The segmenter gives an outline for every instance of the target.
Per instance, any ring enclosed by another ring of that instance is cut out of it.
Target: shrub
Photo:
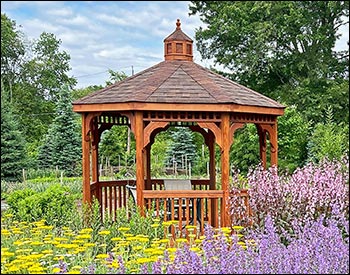
[[[249,196],[249,205],[253,214],[251,217],[244,216],[257,226],[261,226],[267,216],[270,215],[275,222],[276,220],[279,232],[290,229],[293,222],[300,224],[304,224],[310,220],[316,220],[322,213],[327,217],[333,216],[334,218],[344,216],[349,218],[349,165],[348,158],[344,157],[341,161],[331,161],[325,160],[318,165],[310,163],[303,167],[296,169],[291,176],[287,175],[279,176],[275,167],[265,171],[260,165],[247,175],[249,188],[248,192]],[[244,204],[238,189],[233,189],[231,202],[231,216],[237,216],[247,214],[247,208]]]
[[[64,225],[76,209],[76,202],[77,196],[71,193],[68,187],[57,184],[49,186],[44,192],[39,193],[29,189],[15,191],[9,196],[7,201],[10,206],[9,211],[14,214],[16,219],[23,221],[37,221],[43,219],[49,224],[59,226]]]
[[[242,246],[235,235],[231,237],[231,243],[227,241],[226,237],[222,234],[214,234],[214,231],[208,226],[205,231],[205,238],[201,246],[201,252],[197,253],[188,246],[177,250],[173,261],[169,259],[169,254],[165,253],[164,257],[152,264],[151,270],[144,265],[142,269],[143,273],[152,274],[348,274],[349,270],[349,238],[343,239],[341,230],[337,226],[337,221],[331,220],[325,224],[325,220],[321,217],[315,221],[306,223],[305,226],[295,229],[298,235],[292,236],[287,236],[290,240],[290,244],[287,246],[280,242],[279,234],[275,231],[275,227],[272,219],[268,216],[265,222],[265,227],[252,235],[253,239],[247,238],[245,242],[246,246]],[[346,222],[342,225],[346,228]]]
[[[13,192],[9,195],[7,197],[7,202],[10,207],[10,211],[14,213],[19,219],[18,214],[20,207],[20,202],[26,198],[38,193],[33,190],[29,188],[24,188],[26,189],[18,190],[17,190]],[[2,185],[3,187],[3,183],[2,181]]]

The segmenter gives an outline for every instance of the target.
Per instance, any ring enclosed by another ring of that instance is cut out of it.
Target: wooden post
[[[210,131],[208,133],[208,139],[209,159],[209,172],[210,178],[209,189],[211,190],[215,190],[216,188],[216,177],[215,156],[215,138],[214,134]],[[212,226],[215,228],[219,227],[217,216],[218,218],[218,206],[217,199],[213,199],[213,203],[211,209],[211,213],[208,214],[211,215]]]
[[[24,167],[22,170],[23,181],[25,184],[26,180],[26,175]]]
[[[221,226],[226,227],[224,226],[229,226],[228,207],[227,202],[228,204],[229,192],[229,158],[230,144],[231,146],[230,139],[231,141],[230,134],[230,117],[228,113],[222,113],[221,128],[222,141],[221,156],[221,179],[222,189],[224,192],[221,208]]]
[[[97,125],[95,125],[94,128],[92,135],[93,135],[93,139],[92,154],[92,181],[94,182],[98,182],[98,176],[99,178],[98,172],[99,174],[98,167],[98,149],[99,137]]]
[[[87,120],[88,120],[88,115],[84,113],[82,116],[82,162],[83,190],[83,202],[91,203],[90,182],[90,137],[88,136],[90,129],[88,129],[90,124]]]
[[[265,170],[267,165],[266,150],[266,132],[261,125],[257,124],[256,125],[258,131],[259,141],[259,145],[260,159],[263,167]]]
[[[143,207],[144,203],[143,199],[144,181],[144,157],[143,153],[144,147],[144,130],[143,115],[141,111],[136,111],[135,114],[135,129],[136,151],[136,177],[137,199],[137,203],[141,208],[141,214],[144,215],[144,211]]]
[[[271,166],[277,166],[278,164],[278,153],[277,128],[277,120],[276,123],[271,126],[270,129],[271,129],[269,133],[270,135],[270,145],[271,162]]]
[[[151,144],[148,144],[145,148],[145,165],[146,183],[146,190],[152,190],[151,181]]]

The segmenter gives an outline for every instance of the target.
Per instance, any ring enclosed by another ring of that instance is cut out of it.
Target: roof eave
[[[280,116],[284,114],[285,106],[275,107],[252,106],[235,104],[228,103],[226,104],[207,104],[185,103],[187,104],[179,103],[155,103],[133,102],[125,102],[121,103],[103,103],[95,104],[73,103],[73,111],[79,113],[93,112],[116,111],[185,111],[193,111],[224,112],[251,113],[262,114],[266,114]]]

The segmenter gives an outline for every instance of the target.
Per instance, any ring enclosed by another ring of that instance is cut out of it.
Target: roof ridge
[[[238,87],[242,88],[242,90],[249,90],[249,92],[251,92],[262,97],[263,97],[270,102],[276,104],[280,105],[280,107],[284,107],[284,106],[275,100],[258,92],[240,84],[234,81],[219,74],[206,68],[199,65],[195,63],[194,64],[214,75],[221,78],[222,79],[226,81],[228,81],[234,85]]]
[[[149,99],[160,86],[175,73],[180,66],[181,65],[173,63],[173,67],[175,68],[170,71],[169,69],[169,74],[166,76],[164,78],[161,82],[161,83],[156,86],[158,87],[154,87],[154,89],[148,93],[149,94],[145,97],[144,101],[145,100]],[[158,64],[158,65],[165,62],[167,61],[164,61]],[[151,77],[147,79],[147,82],[150,78],[151,79]]]
[[[150,67],[141,71],[122,80],[114,83],[103,88],[93,92],[85,96],[74,101],[73,102],[72,104],[80,104],[77,102],[82,101],[83,101],[89,98],[104,92],[105,91],[116,87],[121,85],[125,82],[137,77],[138,76],[146,72],[151,70],[155,67],[159,66],[160,64],[164,62],[163,60],[162,62],[161,62]]]
[[[197,80],[191,75],[187,72],[181,67],[185,66],[185,64],[181,64],[180,67],[185,74],[186,72],[186,76],[187,75],[200,86],[206,91],[207,91],[207,92],[214,100],[218,102],[217,98],[204,86]],[[194,64],[196,63],[191,63]]]
[[[207,78],[207,76],[203,74],[203,71],[207,71],[211,72],[211,71],[202,66],[199,65],[194,62],[191,64],[193,64],[199,68],[200,70],[201,76],[203,76],[205,80],[203,81],[209,81],[211,82],[206,85],[204,84],[203,83],[201,80],[199,81],[194,78],[193,79],[204,89],[218,102],[222,102],[223,100],[222,98],[218,98],[216,94],[211,92],[207,87],[208,84],[215,88],[217,90],[222,90],[221,86],[216,83],[216,82],[212,80]],[[228,101],[230,101],[230,99],[226,96],[225,95],[225,100]],[[221,93],[220,97],[224,97]]]

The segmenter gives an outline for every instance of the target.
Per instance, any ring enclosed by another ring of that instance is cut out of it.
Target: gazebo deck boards
[[[277,118],[284,113],[284,106],[265,96],[198,65],[193,62],[192,40],[182,32],[178,20],[176,30],[164,40],[164,52],[165,60],[141,72],[73,102],[73,110],[82,115],[83,181],[83,202],[91,202],[93,197],[97,198],[101,205],[103,218],[107,213],[114,218],[116,209],[127,206],[128,197],[125,186],[132,181],[126,179],[107,182],[101,181],[98,174],[99,154],[98,150],[101,134],[113,126],[127,125],[133,133],[136,141],[136,177],[132,182],[137,188],[137,203],[143,213],[152,206],[156,206],[156,213],[162,213],[160,208],[166,201],[170,201],[166,210],[170,215],[163,215],[163,219],[175,218],[174,200],[179,197],[186,200],[199,201],[193,207],[201,206],[198,220],[189,211],[198,210],[187,207],[177,209],[181,212],[177,219],[180,227],[190,221],[200,224],[202,232],[204,223],[208,223],[215,227],[222,226],[231,226],[228,203],[230,192],[229,188],[230,172],[229,152],[234,140],[234,132],[248,123],[255,124],[259,136],[260,158],[265,168],[268,162],[272,165],[277,165],[278,146],[277,141]],[[157,134],[172,126],[185,126],[202,135],[209,150],[209,179],[191,180],[193,188],[198,191],[186,190],[181,191],[163,190],[163,181],[151,178],[151,147]],[[217,183],[215,162],[216,146],[220,147],[220,190],[216,190]],[[267,152],[267,140],[270,144],[270,152]]]

